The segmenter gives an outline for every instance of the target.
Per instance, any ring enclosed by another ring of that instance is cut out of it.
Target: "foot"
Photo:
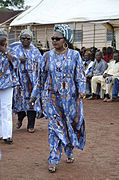
[[[104,98],[103,102],[107,102],[108,98]]]
[[[103,102],[107,102],[108,100],[109,98],[110,100],[110,97],[108,93],[103,96],[105,97],[103,101]]]
[[[16,128],[19,129],[20,129],[21,125],[22,127],[22,122],[18,121],[16,124]]]
[[[93,96],[91,96],[86,99],[91,100],[95,100],[97,98]]]
[[[117,98],[111,98],[113,99],[108,99],[107,102],[114,102],[119,101],[119,99]]]
[[[35,132],[34,128],[30,128],[26,130],[30,133],[34,133]]]
[[[49,164],[49,168],[48,169],[50,173],[52,173],[56,172],[56,164]]]
[[[66,162],[69,163],[73,163],[74,161],[74,160],[73,156],[69,156],[68,158],[67,156]]]
[[[12,144],[13,142],[12,138],[6,138],[8,139],[3,139],[5,144]]]
[[[103,102],[107,102],[111,99],[106,97],[105,97],[103,101]]]
[[[98,99],[101,97],[98,95],[93,93],[90,97],[86,98],[89,100],[93,100]]]

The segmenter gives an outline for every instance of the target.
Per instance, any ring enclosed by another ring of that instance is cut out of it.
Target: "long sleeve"
[[[41,97],[41,81],[40,81],[40,76],[41,76],[40,72],[38,73],[39,75],[38,75],[37,81],[33,89],[31,94],[31,98],[35,100]],[[40,70],[39,70],[40,71]]]
[[[104,75],[106,72],[108,75],[109,70],[111,69],[112,65],[113,62],[110,62],[107,69],[104,71]]]
[[[38,65],[38,76],[37,81],[33,89],[31,96],[32,99],[36,100],[37,98],[41,98],[42,90],[43,90],[46,77],[46,58],[45,53],[42,58],[41,59],[41,60]]]
[[[85,70],[83,64],[83,62],[81,58],[79,53],[77,53],[76,56],[76,63],[75,78],[76,86],[78,90],[78,93],[85,93],[86,84],[86,80],[84,70]]]
[[[44,53],[44,54],[42,58],[41,69],[41,81],[42,89],[44,89],[44,85],[48,75],[48,71],[49,67],[48,69],[49,63],[49,53],[48,52]]]
[[[99,75],[102,75],[104,72],[108,67],[107,63],[104,61],[103,62],[101,67],[101,71]]]
[[[102,59],[99,63],[97,62],[95,63],[95,67],[93,69],[93,76],[98,76],[102,75],[107,68],[108,67],[107,63],[103,60]]]
[[[41,64],[42,60],[42,58],[40,55],[39,58],[36,69],[37,78],[33,89],[31,94],[31,98],[35,100],[39,98],[41,98],[41,66],[42,62]]]

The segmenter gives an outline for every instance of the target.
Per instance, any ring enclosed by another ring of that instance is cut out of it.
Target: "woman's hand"
[[[103,73],[103,78],[109,77],[108,76],[108,74],[106,72],[104,75]]]
[[[103,75],[103,79],[104,78],[111,76],[112,76],[112,75],[106,73]]]
[[[33,109],[34,107],[35,101],[32,97],[30,100],[30,108]]]

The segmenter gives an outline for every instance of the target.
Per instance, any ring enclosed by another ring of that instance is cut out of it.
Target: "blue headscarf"
[[[72,30],[69,26],[70,25],[64,24],[56,24],[54,27],[54,32],[60,32],[66,40],[68,43],[72,43],[73,39],[73,35]]]

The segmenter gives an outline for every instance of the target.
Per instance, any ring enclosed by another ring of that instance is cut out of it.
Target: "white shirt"
[[[117,62],[114,60],[110,62],[107,69],[104,73],[105,74],[106,73],[112,75],[116,78],[117,77],[119,77],[119,62]]]

